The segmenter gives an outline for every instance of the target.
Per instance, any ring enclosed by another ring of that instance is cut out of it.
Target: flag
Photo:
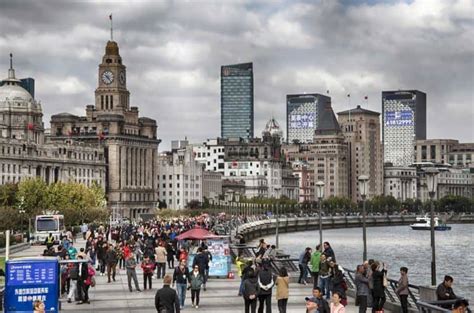
[[[363,97],[366,99],[364,100],[368,100],[368,96]]]
[[[350,94],[347,94],[347,97],[350,98]]]
[[[104,132],[102,132],[98,134],[98,137],[99,141],[106,139],[105,138]]]
[[[109,17],[110,20],[112,20],[112,14],[110,14]]]
[[[328,93],[326,94],[329,94],[329,90],[325,91]]]
[[[28,123],[27,128],[29,130],[33,130],[34,128],[34,124],[32,123]]]

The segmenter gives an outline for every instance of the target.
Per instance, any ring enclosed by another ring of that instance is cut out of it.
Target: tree
[[[10,207],[15,205],[15,196],[18,191],[18,184],[8,183],[7,184],[1,185],[0,186],[0,206],[10,206]]]
[[[444,211],[442,212],[451,211],[457,213],[470,212],[474,212],[473,204],[473,200],[466,197],[453,195],[447,195],[437,201],[438,211]]]
[[[42,211],[50,209],[50,204],[49,199],[47,196],[47,189],[48,187],[46,183],[40,179],[28,179],[20,182],[18,186],[18,190],[15,197],[17,202],[23,201],[23,208],[27,216],[31,217],[35,215],[40,214]]]

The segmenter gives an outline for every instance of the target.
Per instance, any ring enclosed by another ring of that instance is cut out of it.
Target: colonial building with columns
[[[157,137],[157,125],[155,120],[145,117],[139,117],[139,108],[130,104],[130,95],[126,83],[126,68],[119,53],[118,44],[114,41],[108,41],[105,48],[105,53],[99,66],[97,81],[98,85],[95,91],[95,104],[86,106],[86,116],[78,116],[67,113],[53,115],[51,119],[51,140],[62,142],[69,140],[99,145],[103,145],[107,167],[106,180],[106,190],[108,205],[112,212],[113,218],[121,218],[126,217],[132,219],[138,218],[142,213],[152,213],[157,206],[158,197],[157,190],[157,175],[156,171],[158,147],[160,141]]]
[[[51,142],[45,133],[42,117],[43,116],[41,104],[25,89],[20,84],[20,80],[16,79],[13,65],[11,60],[7,78],[2,81],[0,88],[0,184],[17,183],[29,178],[39,178],[48,183],[75,181],[90,186],[95,183],[105,188],[106,170],[106,165],[103,146],[98,144],[74,143],[69,139],[62,142]]]

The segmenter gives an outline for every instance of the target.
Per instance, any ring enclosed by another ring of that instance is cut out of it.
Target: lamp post
[[[367,261],[367,248],[366,227],[366,200],[368,185],[369,177],[366,175],[361,175],[358,177],[359,183],[359,192],[361,196],[363,203],[362,219],[363,225],[363,261]]]
[[[437,188],[437,176],[439,172],[437,168],[426,168],[425,172],[427,180],[427,184],[430,200],[431,198],[430,215],[430,221],[431,243],[432,254],[431,265],[431,284],[436,287],[436,271],[435,248],[435,233],[434,228],[435,224],[434,219],[434,199],[436,194]]]
[[[319,228],[320,244],[320,248],[321,250],[323,246],[322,231],[322,200],[324,196],[324,185],[325,185],[323,181],[318,181],[316,184],[317,198],[318,196],[319,204]]]

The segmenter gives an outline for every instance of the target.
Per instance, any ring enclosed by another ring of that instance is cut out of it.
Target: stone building
[[[459,143],[457,140],[447,139],[427,139],[423,140],[416,140],[414,149],[415,151],[415,158],[414,162],[430,162],[438,164],[444,164],[448,163],[448,154],[453,148],[453,147]]]
[[[33,98],[31,94],[20,85],[20,81],[16,79],[13,65],[11,60],[7,79],[3,80],[0,91],[0,184],[16,183],[29,178],[39,178],[48,183],[75,181],[90,186],[95,183],[105,188],[106,166],[103,146],[98,144],[92,145],[84,143],[74,144],[69,140],[62,142],[52,142],[46,137],[42,118],[43,114],[41,104]]]
[[[222,193],[222,173],[210,171],[203,171],[202,178],[203,194],[203,198],[218,200],[219,197]]]
[[[167,208],[178,209],[185,209],[191,201],[203,202],[203,168],[202,164],[195,160],[192,146],[184,147],[160,154],[158,161],[158,171],[157,175],[158,185],[159,199],[167,204]]]
[[[152,213],[157,206],[158,197],[157,192],[157,175],[156,171],[157,157],[157,151],[160,141],[157,137],[157,125],[155,120],[145,117],[139,117],[139,108],[130,104],[130,93],[127,88],[126,68],[119,53],[118,43],[109,40],[106,45],[105,52],[98,69],[98,85],[95,91],[95,104],[86,106],[86,116],[77,116],[67,113],[53,115],[51,119],[51,140],[58,142],[71,141],[103,145],[107,164],[106,187],[109,208],[112,210],[113,218],[127,217],[131,219],[137,218],[143,213]]]
[[[408,199],[416,199],[418,194],[417,179],[417,171],[415,167],[411,167],[393,166],[391,164],[387,164],[384,169],[384,196],[392,196],[396,199],[400,201],[404,201]]]
[[[355,202],[360,200],[358,176],[366,174],[369,178],[367,194],[368,199],[374,196],[383,194],[383,154],[381,140],[380,113],[364,109],[359,104],[356,108],[338,113],[338,121],[342,132],[348,145],[349,157],[349,173],[348,177],[349,193],[351,200]]]

